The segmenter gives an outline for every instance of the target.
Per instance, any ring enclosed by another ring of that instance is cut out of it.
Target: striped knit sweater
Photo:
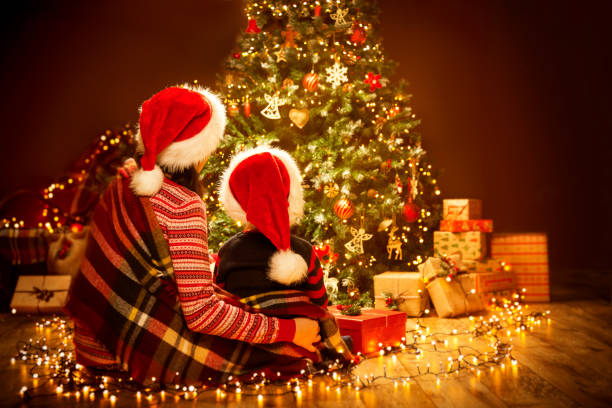
[[[154,196],[149,198],[169,247],[179,299],[187,325],[191,330],[237,340],[254,343],[270,343],[282,341],[292,341],[295,333],[295,322],[290,319],[281,319],[247,312],[233,305],[228,304],[216,298],[212,286],[212,275],[209,265],[207,238],[207,227],[205,205],[197,194],[165,178],[162,189]]]

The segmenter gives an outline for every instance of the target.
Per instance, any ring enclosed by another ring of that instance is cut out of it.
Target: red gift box
[[[406,313],[392,310],[372,309],[362,309],[362,315],[350,316],[341,314],[337,307],[333,306],[329,309],[335,316],[341,335],[346,335],[351,336],[353,343],[353,351],[356,353],[360,352],[365,355],[380,351],[379,343],[382,343],[383,347],[391,346],[396,347],[400,345],[403,337],[406,335],[406,322],[407,318]]]
[[[516,276],[517,288],[527,290],[523,295],[525,300],[529,302],[550,302],[550,297],[548,255],[547,244],[547,236],[543,233],[508,233],[506,234],[494,234],[491,240],[491,251],[494,258],[505,261],[509,263]]]
[[[460,232],[476,231],[485,232],[493,232],[493,221],[489,219],[480,219],[478,220],[441,220],[439,231]]]

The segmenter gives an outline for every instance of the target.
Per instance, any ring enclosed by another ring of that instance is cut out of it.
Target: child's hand
[[[118,172],[125,178],[130,178],[134,172],[138,169],[138,166],[136,162],[133,158],[128,158],[124,163],[122,167],[118,168]]]
[[[313,344],[321,340],[319,333],[320,328],[318,322],[314,320],[306,318],[297,318],[294,319],[296,327],[295,336],[294,335],[293,343],[311,352],[317,351]]]

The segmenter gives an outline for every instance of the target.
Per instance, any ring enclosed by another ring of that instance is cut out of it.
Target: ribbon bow
[[[36,297],[38,299],[42,301],[47,302],[54,296],[54,292],[46,289],[41,289],[35,286],[33,288],[33,293]]]

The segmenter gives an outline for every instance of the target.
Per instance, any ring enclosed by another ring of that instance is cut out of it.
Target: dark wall
[[[445,169],[440,181],[445,197],[482,197],[486,216],[494,219],[498,231],[548,231],[553,266],[610,267],[606,237],[611,228],[608,161],[612,156],[607,82],[610,71],[610,33],[606,30],[608,15],[602,4],[541,1],[511,1],[431,2],[400,0],[381,0],[384,43],[388,56],[400,63],[396,77],[410,80],[415,112],[423,121],[424,146],[436,168]],[[157,1],[57,2],[16,1],[2,13],[1,82],[4,100],[0,108],[0,119],[3,124],[0,167],[0,196],[22,187],[40,187],[62,173],[101,131],[128,122],[136,123],[138,104],[162,87],[195,79],[212,87],[224,57],[232,51],[234,41],[245,25],[240,2],[216,0],[167,2]]]

